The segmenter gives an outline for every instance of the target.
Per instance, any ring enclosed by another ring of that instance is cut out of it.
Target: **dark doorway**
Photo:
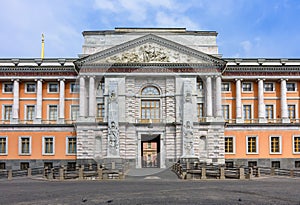
[[[142,167],[145,168],[159,168],[160,166],[160,135],[144,135],[142,136],[141,145],[141,151]]]

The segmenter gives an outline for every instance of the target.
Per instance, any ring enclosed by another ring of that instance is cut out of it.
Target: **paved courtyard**
[[[58,205],[63,204],[68,205],[87,204],[85,205],[104,204],[126,204],[135,205],[158,204],[256,204],[291,204],[300,205],[300,179],[290,178],[263,178],[251,180],[213,180],[197,181],[165,180],[148,177],[149,178],[133,178],[125,180],[95,181],[62,181],[64,182],[26,179],[15,179],[11,181],[4,180],[0,181],[0,204],[35,205],[52,204]]]

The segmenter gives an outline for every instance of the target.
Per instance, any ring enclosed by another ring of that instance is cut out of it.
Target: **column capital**
[[[240,79],[236,78],[235,81],[243,81],[243,79],[241,77]]]
[[[38,81],[43,82],[43,79],[39,78],[40,79],[35,79],[36,83]]]
[[[95,76],[94,75],[92,76],[88,76],[88,78],[94,78],[95,80]]]
[[[281,77],[280,81],[288,81],[288,79],[282,78]]]
[[[20,82],[20,79],[18,78],[14,78],[10,80],[13,81]]]
[[[65,81],[65,78],[59,78],[61,79],[57,79],[57,81]]]
[[[262,80],[263,81],[267,80],[263,78],[259,78],[258,77],[257,82]]]

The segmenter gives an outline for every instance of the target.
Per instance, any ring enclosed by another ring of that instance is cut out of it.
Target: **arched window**
[[[159,91],[156,87],[152,86],[147,86],[149,87],[146,87],[143,89],[141,94],[144,95],[159,95]]]
[[[149,87],[145,87],[141,92],[142,96],[141,103],[141,122],[145,123],[154,122],[159,122],[160,120],[160,100],[159,96],[160,94],[159,89],[153,86],[147,86]]]

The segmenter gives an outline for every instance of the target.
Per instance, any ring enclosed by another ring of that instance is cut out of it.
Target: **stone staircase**
[[[129,169],[125,174],[125,179],[151,179],[168,180],[179,180],[178,176],[169,168],[137,168],[135,169]]]

